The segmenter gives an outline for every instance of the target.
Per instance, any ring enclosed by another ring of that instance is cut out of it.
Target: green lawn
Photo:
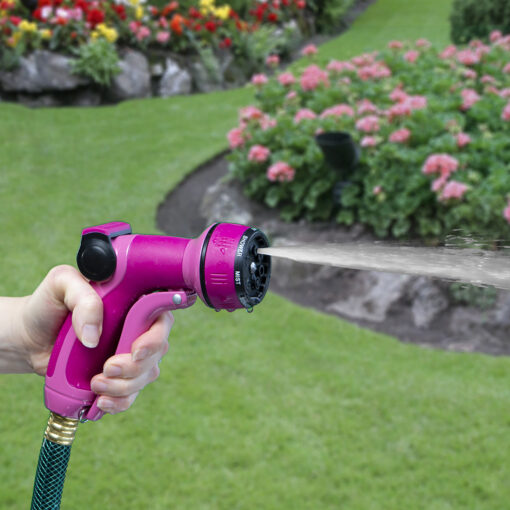
[[[177,313],[170,354],[163,360],[160,380],[146,389],[130,412],[81,426],[73,451],[62,505],[70,509],[389,509],[502,509],[508,506],[510,470],[506,461],[510,452],[510,361],[478,355],[429,351],[369,332],[270,295],[253,313],[217,314],[200,305]],[[117,219],[130,221],[137,232],[154,232],[155,206],[184,175],[225,146],[225,133],[236,121],[236,108],[251,101],[250,89],[201,96],[128,102],[111,108],[42,110],[33,111],[0,103],[0,232],[0,295],[29,293],[53,264],[73,262],[82,226]],[[0,458],[0,509],[27,509],[46,415],[42,401],[43,380],[35,376],[0,376],[0,430],[3,440]],[[376,48],[394,38],[427,37],[440,44],[447,43],[449,1],[378,0],[345,35],[327,44],[320,53],[340,58]]]

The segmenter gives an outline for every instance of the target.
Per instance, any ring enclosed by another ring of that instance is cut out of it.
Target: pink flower
[[[469,66],[474,65],[480,62],[480,58],[479,54],[468,49],[460,51],[457,54],[457,59],[461,64]]]
[[[397,117],[411,116],[412,110],[410,102],[408,100],[395,104],[386,111],[386,113],[390,121]]]
[[[431,46],[431,42],[424,38],[420,38],[415,43],[417,47],[428,48]]]
[[[496,82],[495,78],[492,76],[487,74],[483,76],[480,81],[483,83],[490,83],[492,84]]]
[[[490,85],[486,87],[484,91],[488,94],[500,95],[499,90],[495,87],[492,85]]]
[[[508,74],[509,72],[510,74],[510,63],[507,63],[503,68],[503,72]]]
[[[442,189],[446,183],[448,178],[448,176],[441,176],[433,181],[431,188],[432,191],[436,192]]]
[[[300,80],[302,89],[306,91],[310,91],[315,90],[322,83],[325,87],[329,86],[329,81],[328,72],[321,70],[317,65],[313,65],[306,68],[303,73]]]
[[[138,41],[141,41],[149,37],[150,37],[151,33],[150,29],[148,27],[144,26],[140,26],[136,34],[136,37]]]
[[[418,51],[414,50],[410,50],[404,54],[404,59],[409,62],[411,63],[415,63],[418,58],[420,54]]]
[[[389,138],[390,143],[391,142],[398,143],[404,143],[408,141],[411,135],[411,131],[405,128],[403,128],[392,132]]]
[[[347,85],[351,83],[351,79],[348,77],[342,77],[338,82],[339,85],[345,84]]]
[[[170,33],[165,31],[159,31],[156,36],[156,40],[161,44],[165,44],[170,38]]]
[[[240,147],[244,145],[245,141],[244,136],[244,132],[243,128],[235,128],[230,131],[229,132],[227,136],[229,143],[231,149],[235,149]]]
[[[260,120],[260,126],[263,132],[264,131],[273,128],[277,126],[277,120],[267,115],[263,115],[263,116]]]
[[[269,55],[266,59],[266,65],[270,67],[276,67],[279,65],[280,61],[280,59],[278,55]]]
[[[471,138],[468,134],[461,132],[456,137],[457,147],[461,148],[467,145],[472,142]]]
[[[503,216],[509,224],[510,222],[510,200],[509,200],[506,207],[503,211]]]
[[[463,72],[463,76],[467,79],[476,79],[477,76],[477,72],[471,69],[467,69]]]
[[[510,121],[510,101],[504,108],[501,115],[501,119],[505,121]]]
[[[442,59],[448,59],[453,57],[456,55],[457,49],[455,45],[449,45],[440,53],[439,57]]]
[[[290,182],[294,180],[295,174],[295,170],[289,165],[286,162],[280,161],[270,166],[267,171],[267,177],[269,181],[274,182],[278,181],[281,182]]]
[[[294,118],[294,123],[299,124],[302,120],[307,119],[313,119],[317,118],[317,117],[316,113],[309,109],[305,108],[300,110],[296,113],[296,114]]]
[[[490,33],[490,40],[491,42],[495,42],[496,41],[502,37],[502,35],[501,31],[497,30],[495,30]]]
[[[281,73],[277,78],[280,84],[284,86],[290,86],[294,84],[296,80],[294,76],[291,72],[284,72],[286,73]]]
[[[295,91],[290,91],[285,97],[286,100],[291,101],[297,98],[297,92]]]
[[[379,123],[379,117],[374,115],[370,115],[359,119],[356,123],[356,127],[358,130],[370,133],[371,132],[379,131],[380,128]]]
[[[319,52],[318,51],[317,47],[313,44],[310,44],[306,46],[301,50],[301,55],[306,56],[312,56],[317,54]]]
[[[372,191],[373,195],[379,195],[382,191],[382,187],[379,185],[378,185],[374,187]]]
[[[377,145],[377,143],[378,143],[376,138],[372,136],[364,136],[361,140],[360,144],[362,148],[363,147],[373,147]]]
[[[379,113],[379,109],[371,101],[367,99],[363,99],[357,103],[357,111],[358,115],[362,115],[368,113]]]
[[[327,67],[327,70],[333,73],[338,73],[338,74],[344,71],[353,71],[356,69],[354,65],[347,61],[345,61],[331,60]]]
[[[448,178],[450,174],[456,171],[459,165],[458,161],[450,155],[446,154],[433,154],[428,157],[422,169],[423,173],[428,175],[438,173],[442,176]]]
[[[427,98],[424,96],[418,95],[414,95],[412,96],[408,96],[407,100],[405,101],[409,103],[411,109],[414,110],[423,109],[427,107]]]
[[[267,147],[260,145],[255,145],[251,147],[248,156],[248,160],[253,162],[262,163],[266,161],[269,157],[270,151]]]
[[[408,94],[399,87],[397,87],[390,93],[389,98],[393,101],[402,102],[406,100],[408,98]]]
[[[378,62],[372,65],[364,66],[360,67],[357,73],[361,80],[366,81],[370,79],[374,79],[385,78],[391,76],[391,70],[383,63]]]
[[[461,106],[461,109],[465,111],[472,107],[473,105],[481,99],[477,92],[473,89],[465,89],[461,91],[461,97],[462,95],[463,102]]]
[[[240,109],[239,114],[239,118],[240,122],[246,122],[252,120],[257,120],[262,118],[264,114],[260,109],[254,106],[250,105]]]
[[[510,88],[505,88],[499,91],[500,98],[501,97],[506,98],[510,98]]]
[[[445,201],[451,199],[461,199],[465,193],[468,189],[468,186],[460,182],[452,180],[445,185],[438,200]]]
[[[373,52],[375,53],[366,53],[352,58],[351,61],[356,67],[362,67],[371,65],[375,63],[375,57],[377,53],[378,52]]]
[[[251,83],[256,86],[261,87],[267,84],[268,80],[267,76],[264,74],[255,74],[252,78]]]
[[[388,46],[387,44],[388,48],[393,49],[401,49],[403,48],[403,44],[401,41],[395,40],[391,40],[393,41],[389,41]]]
[[[340,104],[333,107],[327,109],[323,111],[320,117],[325,118],[331,116],[339,117],[344,115],[350,117],[354,117],[354,112],[353,108],[346,104]]]

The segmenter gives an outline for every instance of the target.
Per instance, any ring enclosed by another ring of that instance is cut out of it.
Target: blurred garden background
[[[510,469],[507,460],[509,449],[510,362],[504,357],[426,350],[294,304],[272,293],[253,313],[216,313],[201,304],[175,314],[170,351],[161,363],[161,378],[145,389],[129,412],[80,426],[70,461],[62,508],[185,509],[279,508],[434,509],[500,509],[508,506]],[[82,227],[115,220],[129,221],[135,232],[156,233],[155,211],[168,192],[199,165],[227,147],[226,134],[238,123],[238,110],[254,101],[254,85],[164,98],[142,98],[94,108],[61,107],[28,109],[8,93],[0,104],[0,296],[30,294],[51,267],[62,263],[74,264]],[[462,1],[376,0],[354,22],[345,33],[321,45],[312,65],[325,68],[331,60],[346,61],[363,53],[388,50],[389,41],[427,40],[440,51],[452,43],[450,17]],[[35,375],[0,376],[1,423],[0,508],[27,508],[30,497],[42,433],[48,416],[43,403],[43,380]],[[506,95],[486,96],[495,113],[487,122],[500,166],[489,188],[477,183],[484,178],[484,160],[476,160],[479,180],[464,183],[481,192],[475,200],[493,199],[486,222],[497,216],[496,233],[505,232],[506,182],[508,144],[504,142]],[[29,35],[10,40],[21,29],[9,18],[9,33],[2,31],[2,56],[9,59],[3,72],[17,60],[49,44],[38,27],[28,27]],[[478,36],[489,46],[489,32],[505,28],[493,25],[487,13],[480,14],[485,24],[483,34],[470,33],[455,42],[466,43]],[[338,15],[316,11],[319,30],[333,30]],[[476,84],[504,90],[504,67],[488,63],[498,83]],[[289,70],[294,72],[309,65],[309,57],[296,61]],[[422,127],[428,130],[427,118],[413,119],[417,131]],[[3,11],[20,7],[2,2],[0,17],[12,16]],[[430,173],[419,174],[430,193]],[[437,71],[438,62],[429,57],[430,75]],[[412,146],[397,149],[410,158],[414,152]],[[241,3],[236,6],[240,15],[251,16]],[[422,157],[429,140],[418,140]],[[223,34],[212,42],[218,45],[226,40]],[[108,31],[95,38],[108,41]],[[138,39],[132,30],[124,37]],[[91,35],[82,33],[83,45]]]

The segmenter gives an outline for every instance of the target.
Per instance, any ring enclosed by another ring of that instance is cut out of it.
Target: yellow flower
[[[3,10],[0,10],[0,18],[5,18],[7,15],[7,11]]]
[[[52,33],[50,29],[41,29],[39,32],[40,35],[42,39],[47,40],[51,38],[52,34]]]
[[[18,26],[19,30],[23,32],[32,33],[37,32],[37,27],[36,23],[30,22],[26,20],[22,20],[19,24]]]
[[[100,23],[96,28],[99,32],[108,42],[113,43],[117,40],[118,36],[118,34],[115,28],[109,27],[103,23]]]
[[[139,5],[138,5],[135,10],[135,16],[137,20],[139,20],[143,17],[144,13],[143,7]]]
[[[95,30],[91,32],[90,35],[91,40],[93,40],[94,41],[98,39],[100,35],[96,30]]]
[[[229,18],[230,12],[231,9],[229,5],[225,5],[216,8],[215,7],[213,11],[215,16],[220,19],[225,20]]]
[[[11,37],[7,39],[7,45],[9,45],[11,47],[16,47],[20,40],[22,36],[22,32],[18,31],[17,30]]]
[[[137,6],[139,4],[139,0],[129,0],[129,3],[133,6]]]
[[[199,5],[201,14],[206,15],[213,11],[215,8],[215,0],[200,0],[200,1]]]

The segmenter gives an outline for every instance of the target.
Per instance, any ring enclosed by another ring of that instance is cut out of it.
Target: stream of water
[[[347,243],[343,244],[301,245],[262,248],[258,250],[259,253],[300,262],[355,269],[400,273],[433,277],[479,285],[493,286],[502,289],[510,290],[510,257],[506,251],[491,251],[474,248],[424,247],[416,247],[374,243]]]

